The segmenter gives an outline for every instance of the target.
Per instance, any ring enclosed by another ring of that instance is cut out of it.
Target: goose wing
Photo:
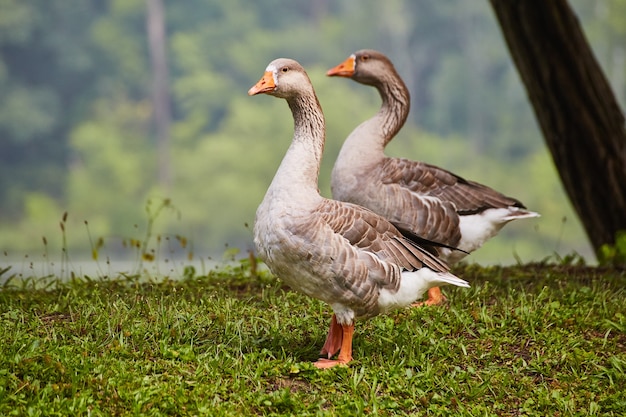
[[[459,214],[471,214],[478,213],[490,208],[499,208],[514,207],[525,208],[521,202],[496,191],[491,188],[476,182],[467,180],[444,169],[426,163],[400,158],[386,158],[380,166],[383,184],[397,184],[420,196],[435,198],[452,203]]]
[[[343,237],[347,244],[360,251],[373,253],[382,261],[394,264],[402,269],[411,271],[426,267],[438,272],[448,271],[449,267],[440,259],[436,255],[435,245],[429,245],[426,240],[412,239],[406,237],[390,222],[372,211],[356,205],[326,199],[318,208],[316,213],[325,224],[335,233]]]

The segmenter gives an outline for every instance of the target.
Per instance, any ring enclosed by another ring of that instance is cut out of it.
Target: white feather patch
[[[469,287],[469,283],[449,273],[438,273],[428,268],[423,268],[411,272],[407,271],[403,272],[399,288],[396,292],[384,289],[380,292],[378,300],[378,305],[382,312],[387,312],[394,309],[404,307],[409,305],[422,297],[430,288],[447,284],[465,287]]]

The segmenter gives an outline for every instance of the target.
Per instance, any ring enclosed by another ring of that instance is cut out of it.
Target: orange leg
[[[413,303],[412,306],[416,307],[425,306],[430,306],[441,305],[446,299],[441,292],[440,287],[434,287],[428,290],[428,298],[426,301]]]
[[[325,355],[328,354],[328,359],[322,358],[313,364],[318,368],[324,369],[340,365],[344,365],[348,363],[352,360],[352,342],[354,331],[354,324],[348,325],[339,325],[336,321],[334,314],[327,340],[322,350],[321,354]],[[340,346],[338,358],[335,360],[331,360],[332,354],[330,353],[334,348],[337,352],[336,347],[337,339],[340,339]],[[330,335],[333,331],[333,327],[335,332],[340,334],[340,337]],[[329,339],[332,339],[331,343],[329,343]]]
[[[328,334],[324,345],[319,355],[325,356],[329,359],[337,353],[341,349],[343,334],[342,326],[337,323],[336,316],[333,314]]]

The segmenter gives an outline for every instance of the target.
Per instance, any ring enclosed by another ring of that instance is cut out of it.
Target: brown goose
[[[390,60],[382,53],[372,50],[361,50],[351,55],[342,63],[328,71],[326,75],[352,78],[356,82],[376,87],[382,99],[382,106],[376,115],[356,127],[348,137],[342,147],[332,171],[331,186],[333,198],[364,206],[385,217],[397,226],[430,240],[461,249],[439,248],[439,255],[449,263],[455,263],[493,237],[508,222],[519,218],[539,217],[537,213],[526,210],[520,201],[502,194],[484,185],[464,179],[446,170],[421,162],[388,157],[384,153],[384,148],[394,137],[404,124],[409,113],[410,103],[409,92]],[[441,303],[444,299],[439,288],[432,288],[425,303],[429,305]]]
[[[294,134],[293,139],[257,212],[254,228],[254,240],[259,254],[273,273],[293,288],[329,304],[334,312],[326,341],[320,355],[327,356],[314,363],[317,367],[324,368],[347,363],[352,359],[352,342],[355,319],[369,317],[411,304],[433,286],[448,284],[467,287],[468,283],[448,272],[448,266],[435,256],[433,247],[404,237],[397,228],[382,217],[360,206],[323,198],[318,192],[318,177],[325,138],[325,120],[313,87],[304,69],[294,60],[281,58],[270,63],[260,81],[248,91],[249,96],[263,93],[286,99],[294,119]],[[336,360],[329,360],[336,352],[340,352]]]

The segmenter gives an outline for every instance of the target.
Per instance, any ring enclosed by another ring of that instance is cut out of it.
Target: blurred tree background
[[[375,48],[390,56],[412,92],[412,112],[406,126],[388,148],[388,154],[427,161],[516,197],[543,216],[539,219],[514,223],[468,259],[478,262],[510,263],[518,259],[524,262],[575,252],[593,259],[585,234],[565,196],[488,2],[473,0],[426,1],[324,0],[190,0],[183,2],[163,2],[170,117],[165,147],[155,126],[154,74],[148,31],[148,0],[0,0],[0,247],[8,257],[41,253],[43,235],[53,251],[61,245],[59,222],[66,211],[67,249],[76,256],[91,254],[89,239],[103,238],[111,256],[117,256],[120,239],[136,237],[147,223],[146,202],[152,198],[170,198],[176,211],[163,213],[155,222],[157,233],[183,236],[193,244],[195,257],[220,256],[226,246],[252,249],[251,227],[255,211],[291,139],[292,122],[287,105],[271,98],[250,99],[246,94],[272,59],[282,56],[295,58],[307,68],[327,117],[327,144],[320,182],[321,193],[329,197],[329,173],[343,140],[355,126],[373,114],[380,104],[375,91],[350,81],[326,78],[324,72],[360,48]],[[626,98],[626,0],[570,1],[622,105]],[[168,181],[160,180],[165,169]]]

